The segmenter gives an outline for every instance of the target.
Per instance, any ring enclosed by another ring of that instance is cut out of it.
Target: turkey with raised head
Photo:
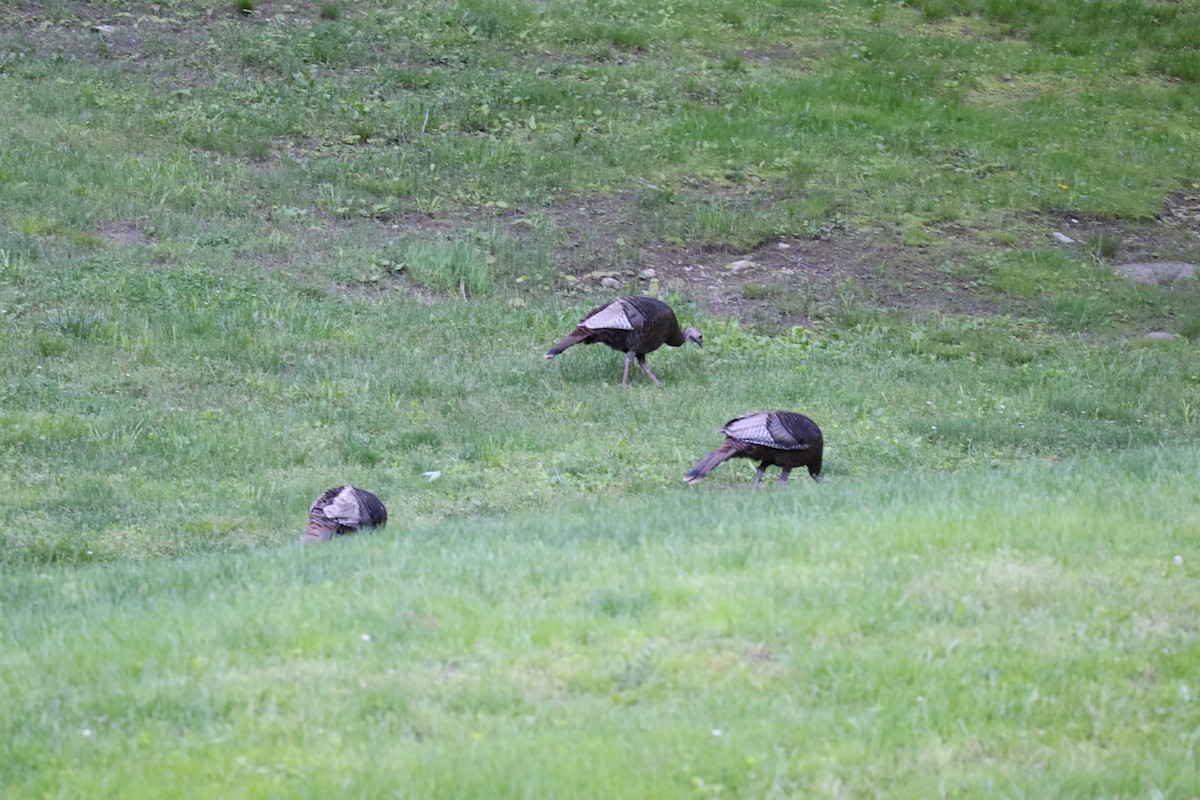
[[[690,341],[702,347],[702,334],[694,327],[681,329],[672,308],[663,301],[644,296],[633,296],[620,299],[594,309],[584,316],[574,331],[551,348],[544,356],[548,361],[575,344],[601,343],[626,354],[622,384],[628,384],[631,364],[635,358],[645,373],[657,384],[662,385],[648,366],[645,356],[665,344],[676,348]]]
[[[306,543],[329,540],[335,535],[351,534],[363,529],[386,526],[388,512],[380,499],[371,492],[352,486],[339,486],[327,490],[312,503],[309,514],[309,525],[301,542]]]
[[[726,436],[724,443],[699,461],[685,476],[684,480],[691,484],[697,483],[718,465],[732,458],[746,458],[760,461],[752,488],[757,489],[768,466],[777,466],[782,469],[780,485],[786,485],[791,469],[806,466],[811,477],[819,482],[822,463],[823,445],[822,432],[815,422],[802,414],[777,410],[750,414],[730,420],[718,431]]]

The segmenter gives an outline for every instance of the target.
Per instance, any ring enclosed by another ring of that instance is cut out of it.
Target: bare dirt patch
[[[940,310],[947,313],[988,314],[996,312],[992,304],[946,268],[947,250],[906,246],[894,232],[879,229],[853,230],[835,225],[818,237],[772,239],[748,249],[702,244],[670,244],[650,233],[653,210],[639,208],[635,196],[607,195],[575,199],[541,210],[552,223],[558,239],[556,257],[561,291],[591,296],[625,292],[673,293],[692,299],[712,315],[731,316],[770,328],[811,325],[813,314],[836,302],[852,299],[881,307]],[[600,284],[605,278],[617,278],[620,288]],[[947,235],[951,247],[958,235]]]
[[[977,316],[1020,312],[1020,300],[1002,297],[991,290],[986,275],[978,275],[963,265],[966,255],[990,248],[1063,247],[1085,253],[1113,267],[1130,262],[1200,262],[1200,199],[1183,195],[1171,197],[1155,220],[1122,220],[1061,214],[1035,214],[1013,221],[1004,243],[993,241],[996,232],[954,224],[943,226],[933,246],[906,245],[898,232],[882,228],[856,230],[838,226],[814,238],[773,239],[746,250],[699,244],[672,245],[649,233],[648,214],[631,195],[600,195],[573,199],[539,209],[553,227],[559,292],[593,299],[620,293],[674,294],[691,299],[712,315],[733,317],[769,329],[811,325],[815,316],[849,302],[882,308]],[[442,235],[478,223],[480,218],[412,215],[391,220],[385,227],[388,234]],[[487,219],[514,237],[533,241],[525,210],[511,210]],[[1070,243],[1055,241],[1055,231],[1068,236]]]
[[[111,220],[99,224],[96,228],[96,234],[103,240],[109,243],[120,246],[135,246],[146,244],[148,240],[139,226],[131,220]]]
[[[812,314],[826,304],[850,298],[886,308],[935,309],[949,313],[990,314],[996,309],[941,269],[937,253],[906,247],[885,232],[840,231],[818,239],[772,241],[746,252],[717,248],[673,248],[657,245],[642,247],[638,273],[650,269],[661,285],[695,298],[711,313],[734,316],[770,326],[810,325]],[[648,288],[651,279],[638,278],[639,288]]]
[[[1197,271],[1196,265],[1179,262],[1132,262],[1118,266],[1118,272],[1139,283],[1164,284],[1172,284],[1176,282],[1194,278]]]

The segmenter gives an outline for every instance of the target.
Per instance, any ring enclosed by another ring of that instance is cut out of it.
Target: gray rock
[[[1117,271],[1135,282],[1153,284],[1169,283],[1178,280],[1195,278],[1197,269],[1196,265],[1180,262],[1135,262],[1118,266]]]
[[[1154,332],[1147,333],[1144,338],[1151,340],[1164,340],[1168,341],[1176,339],[1176,335],[1166,331],[1152,331]]]
[[[606,288],[620,288],[623,284],[618,280],[610,276],[605,276],[600,281],[600,285]]]

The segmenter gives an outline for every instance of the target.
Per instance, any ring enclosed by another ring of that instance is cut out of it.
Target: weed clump
[[[1097,262],[1113,258],[1119,250],[1123,240],[1121,234],[1105,231],[1085,241],[1085,251]]]
[[[467,296],[481,296],[491,292],[495,283],[493,271],[487,258],[471,243],[458,240],[416,241],[409,244],[405,253],[406,271],[413,282],[435,291],[452,292]]]

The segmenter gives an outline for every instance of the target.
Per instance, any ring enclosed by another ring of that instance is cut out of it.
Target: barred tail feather
[[[581,329],[577,329],[552,347],[545,355],[545,359],[549,360],[560,354],[567,349],[587,338],[591,332]]]
[[[725,443],[702,458],[684,477],[685,482],[692,484],[697,483],[716,467],[725,461],[737,455],[738,451],[736,447],[729,443]]]
[[[327,541],[331,539],[337,530],[337,524],[313,513],[310,517],[310,522],[305,535],[302,539],[302,543],[309,543],[319,541]]]

